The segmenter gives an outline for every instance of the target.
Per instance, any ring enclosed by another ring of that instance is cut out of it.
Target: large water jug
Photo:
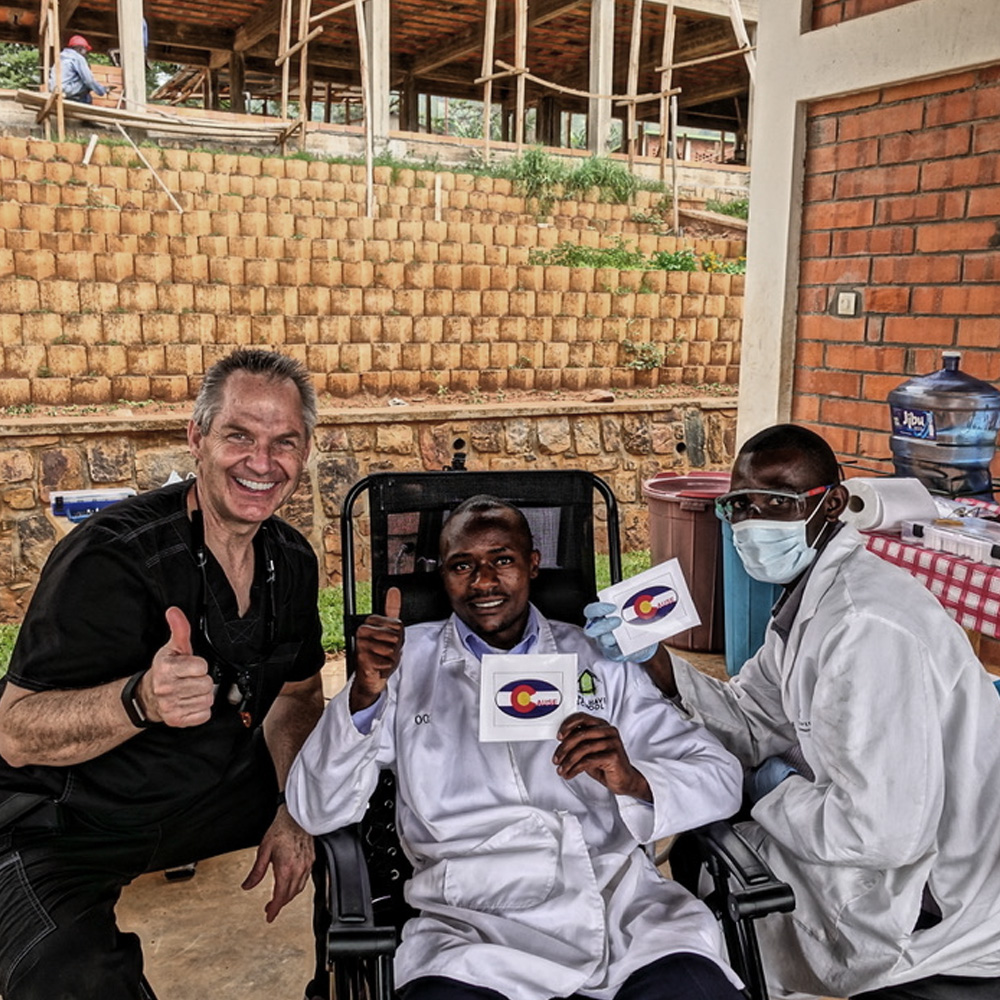
[[[907,380],[888,394],[892,420],[891,446],[896,476],[917,477],[931,492],[953,496],[975,496],[992,499],[990,464],[994,456],[1000,419],[1000,390],[959,370],[960,352],[942,352],[943,368],[933,373]]]

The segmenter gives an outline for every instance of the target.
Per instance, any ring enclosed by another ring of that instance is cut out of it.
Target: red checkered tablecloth
[[[987,565],[954,555],[902,542],[898,536],[876,533],[866,533],[866,547],[880,557],[908,571],[925,585],[963,627],[996,638],[1000,638],[1000,566]]]

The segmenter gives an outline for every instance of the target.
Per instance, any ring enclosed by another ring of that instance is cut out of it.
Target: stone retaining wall
[[[656,472],[729,467],[734,452],[735,400],[712,399],[659,399],[600,404],[548,403],[544,406],[395,407],[322,412],[305,478],[282,514],[308,536],[320,556],[323,585],[340,579],[339,509],[345,492],[362,477],[374,471],[436,469],[450,464],[457,441],[463,441],[469,468],[503,471],[525,468],[587,468],[609,481],[620,503],[625,549],[643,549],[649,546],[646,510],[640,484]],[[130,486],[142,492],[163,483],[174,469],[184,475],[193,468],[185,441],[186,419],[180,416],[109,416],[5,421],[0,431],[0,621],[19,621],[30,599],[40,569],[56,540],[68,529],[66,520],[51,516],[48,499],[53,490]]]

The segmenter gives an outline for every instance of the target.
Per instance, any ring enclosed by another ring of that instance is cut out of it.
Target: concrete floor
[[[271,891],[270,878],[251,892],[242,891],[240,884],[253,864],[253,849],[199,862],[194,878],[184,882],[168,882],[160,872],[142,876],[124,891],[118,910],[121,928],[138,933],[143,942],[147,977],[160,1000],[300,1000],[313,969],[310,889],[287,906],[272,925],[265,924],[264,908]],[[333,659],[324,670],[324,688],[328,698],[344,683],[343,659]],[[724,677],[724,659],[717,654],[681,653],[707,672]]]
[[[310,888],[288,904],[270,926],[265,922],[264,907],[271,894],[270,874],[255,890],[245,891],[239,887],[253,865],[255,851],[250,849],[199,862],[192,880],[169,883],[160,872],[142,876],[124,891],[118,909],[120,927],[138,934],[143,942],[147,978],[160,1000],[300,1000],[314,968]],[[342,686],[344,678],[343,658],[330,660],[322,673],[327,698]]]

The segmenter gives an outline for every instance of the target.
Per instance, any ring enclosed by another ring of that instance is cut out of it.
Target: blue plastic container
[[[731,524],[722,521],[722,560],[724,623],[724,641],[726,669],[730,676],[737,674],[742,666],[762,646],[770,617],[771,609],[783,590],[780,585],[761,583],[747,574],[733,544]]]

